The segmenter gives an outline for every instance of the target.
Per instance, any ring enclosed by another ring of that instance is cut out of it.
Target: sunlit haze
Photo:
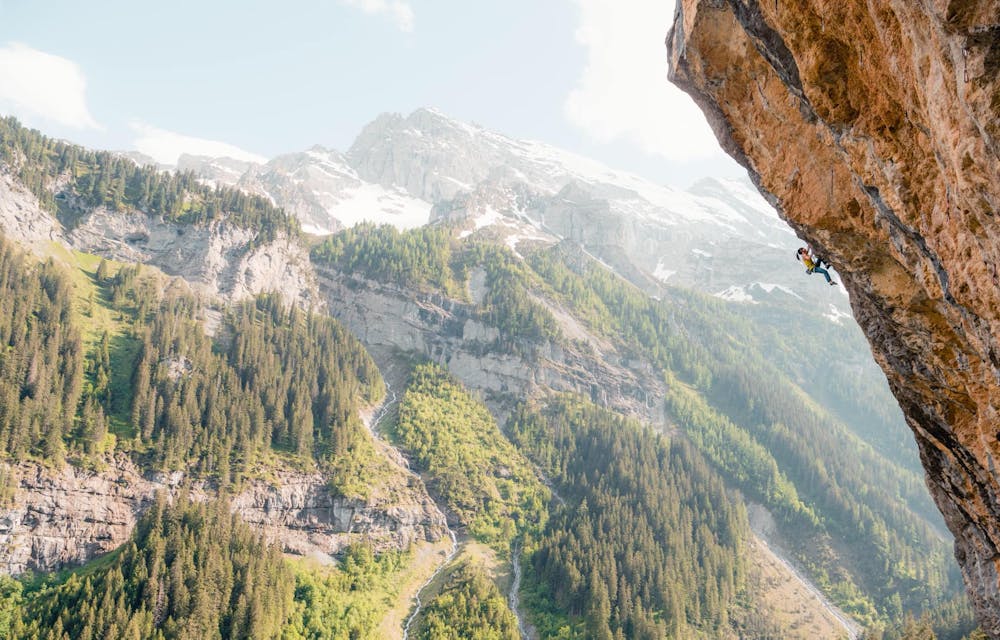
[[[345,0],[334,2],[157,3],[105,2],[100,7],[65,1],[46,3],[0,0],[0,110],[52,135],[97,148],[137,150],[166,163],[182,152],[259,159],[320,144],[345,151],[362,127],[381,112],[407,112],[429,105],[455,117],[513,136],[547,142],[662,182],[683,186],[704,175],[731,176],[743,172],[718,147],[700,113],[688,97],[668,83],[664,39],[672,18],[672,3],[650,0],[564,0],[541,3],[519,0],[503,3],[426,2],[419,0]]]

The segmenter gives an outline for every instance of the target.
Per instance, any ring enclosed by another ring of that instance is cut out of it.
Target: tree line
[[[58,580],[26,587],[6,577],[6,597],[0,601],[0,609],[6,612],[8,633],[11,640],[98,640],[110,638],[153,640],[231,638],[279,638],[282,627],[291,610],[294,593],[294,576],[275,546],[265,544],[258,534],[229,513],[225,503],[195,504],[182,497],[172,506],[162,494],[136,525],[130,541],[103,561]]]
[[[334,319],[286,306],[278,295],[262,295],[254,300],[236,305],[227,314],[221,330],[227,339],[212,341],[195,318],[199,304],[191,297],[166,298],[145,329],[133,383],[131,420],[136,439],[165,469],[183,469],[190,465],[197,471],[228,480],[231,474],[242,474],[271,450],[284,451],[302,458],[332,465],[348,452],[357,440],[367,438],[357,412],[363,404],[379,401],[385,390],[376,366],[361,344]]]
[[[366,545],[351,545],[343,551],[336,567],[317,567],[284,558],[278,545],[270,544],[232,513],[224,499],[195,504],[183,491],[171,499],[161,493],[139,520],[129,540],[118,550],[72,571],[19,579],[0,575],[0,637],[12,640],[380,640],[380,623],[398,594],[399,573],[409,557],[404,553],[388,551],[377,555]]]
[[[583,620],[577,632],[558,621],[542,626],[550,637],[583,637],[601,640],[704,636],[715,637],[731,628],[730,616],[745,580],[746,515],[719,478],[685,441],[668,439],[626,419],[575,398],[562,395],[538,411],[522,405],[511,418],[508,428],[515,443],[543,468],[568,504],[554,512],[545,528],[530,544],[532,575],[545,597],[571,619]]]
[[[278,295],[263,295],[225,310],[215,337],[208,336],[201,319],[204,304],[180,287],[161,288],[142,275],[139,265],[122,266],[113,272],[103,261],[96,271],[94,305],[106,305],[120,321],[119,328],[105,326],[89,350],[83,346],[80,328],[84,321],[68,275],[52,261],[38,264],[0,240],[0,399],[0,433],[8,458],[18,460],[30,455],[61,464],[68,453],[85,456],[104,452],[111,431],[114,443],[159,468],[215,476],[224,484],[236,481],[275,451],[342,473],[338,480],[357,485],[371,459],[376,458],[358,414],[360,407],[380,401],[385,389],[376,366],[360,342],[333,318],[285,304]]]
[[[188,224],[205,224],[221,220],[258,233],[255,242],[268,242],[281,233],[297,237],[300,232],[298,221],[266,198],[228,187],[210,187],[202,184],[193,172],[167,172],[148,165],[140,166],[130,159],[107,151],[94,151],[45,136],[35,130],[24,127],[14,117],[2,117],[0,121],[0,162],[12,169],[20,180],[39,200],[46,209],[59,213],[64,222],[71,223],[87,209],[106,207],[116,211],[138,211],[172,221]]]
[[[0,437],[7,455],[15,459],[36,456],[62,462],[67,450],[67,441],[87,438],[89,434],[79,432],[77,418],[84,389],[84,370],[85,356],[79,328],[74,320],[72,285],[61,269],[50,260],[40,264],[33,262],[0,236]]]
[[[960,578],[948,560],[948,551],[931,525],[939,521],[917,475],[886,461],[853,434],[867,433],[882,424],[882,412],[867,405],[878,400],[878,396],[859,394],[853,406],[837,405],[837,413],[857,419],[879,419],[877,425],[857,425],[850,429],[804,395],[812,388],[797,386],[796,351],[818,352],[809,333],[800,331],[785,336],[767,335],[765,352],[755,326],[718,300],[689,291],[670,289],[657,301],[594,262],[577,258],[570,250],[559,246],[529,253],[525,259],[562,301],[621,348],[649,358],[661,368],[668,384],[667,419],[681,427],[717,470],[738,488],[768,506],[781,523],[800,562],[840,605],[865,621],[899,620],[905,611],[920,611],[960,591]],[[789,372],[778,370],[776,362],[790,363]]]

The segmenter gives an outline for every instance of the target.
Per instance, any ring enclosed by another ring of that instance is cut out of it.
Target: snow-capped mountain
[[[820,277],[809,278],[793,255],[800,242],[748,180],[706,178],[685,191],[665,186],[540,142],[517,140],[469,123],[458,122],[433,109],[420,109],[405,117],[393,113],[380,116],[365,128],[345,156],[362,178],[385,186],[403,188],[412,196],[436,203],[431,219],[445,219],[465,225],[464,233],[501,233],[513,249],[522,240],[571,239],[626,277],[654,294],[664,284],[693,287],[728,300],[750,302],[771,300],[847,310],[847,299],[843,289],[827,287]]]
[[[184,154],[178,159],[176,170],[194,171],[205,184],[234,187],[268,198],[297,217],[307,232],[319,235],[328,234],[363,220],[392,224],[400,228],[409,228],[425,224],[428,220],[431,204],[410,196],[404,191],[393,186],[386,187],[362,180],[340,152],[319,146],[315,146],[303,152],[284,154],[262,164],[224,157],[216,158]]]
[[[176,169],[180,171],[193,171],[206,183],[213,186],[235,186],[243,175],[252,167],[260,166],[256,163],[227,157],[212,158],[214,157],[187,154],[183,154],[178,158]]]
[[[812,306],[836,320],[847,308],[846,294],[838,287],[827,287],[820,276],[809,278],[793,255],[800,242],[748,180],[706,178],[686,190],[664,186],[540,142],[517,140],[484,128],[452,119],[434,109],[419,109],[407,116],[384,113],[364,128],[346,154],[317,146],[303,152],[282,155],[262,165],[231,160],[186,157],[178,164],[199,174],[206,182],[231,185],[266,196],[299,217],[308,232],[323,234],[366,220],[407,228],[442,219],[461,225],[463,236],[473,233],[499,235],[515,252],[520,242],[554,242],[568,238],[653,295],[665,284],[692,287],[734,302],[776,301]]]
[[[361,179],[340,152],[315,145],[307,151],[279,156],[265,164],[252,167],[240,178],[236,186],[249,192],[264,195],[298,217],[306,231],[317,234],[326,234],[365,220],[391,224],[400,228],[409,228],[422,225],[428,221],[431,204],[409,195],[401,189],[390,185],[386,187]]]

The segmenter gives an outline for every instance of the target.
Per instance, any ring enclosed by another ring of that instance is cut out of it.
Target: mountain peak
[[[324,146],[320,144],[314,144],[305,151],[310,152],[322,154],[338,153],[340,152],[335,150]]]

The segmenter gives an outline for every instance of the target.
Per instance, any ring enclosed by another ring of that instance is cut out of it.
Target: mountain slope
[[[261,166],[227,160],[183,158],[180,168],[190,168],[210,184],[227,184],[265,197],[289,211],[312,233],[327,233],[364,220],[408,228],[443,218],[472,230],[489,229],[504,236],[513,248],[521,241],[571,239],[656,296],[665,284],[690,287],[738,302],[781,301],[803,312],[824,314],[836,322],[849,312],[842,290],[826,290],[817,279],[807,279],[792,255],[800,243],[747,181],[706,179],[686,190],[666,187],[539,142],[512,139],[481,127],[454,120],[433,109],[418,109],[408,116],[384,114],[365,127],[346,154],[320,147],[278,157]]]
[[[775,219],[745,198],[738,185],[703,183],[674,212],[632,179],[576,168],[573,180],[559,184],[561,154],[529,144],[518,152],[527,168],[553,183],[488,178],[436,206],[455,221],[408,230],[361,224],[313,245],[300,271],[315,287],[289,308],[270,295],[201,298],[151,267],[123,265],[67,251],[64,242],[83,242],[109,257],[152,256],[165,270],[195,280],[242,265],[243,257],[286,242],[273,262],[282,269],[304,242],[267,198],[204,187],[189,175],[156,177],[192,209],[155,209],[137,188],[116,201],[115,177],[154,175],[29,136],[8,170],[12,193],[34,197],[34,209],[7,208],[21,241],[58,260],[72,284],[67,316],[82,336],[81,398],[57,432],[12,430],[39,461],[2,467],[9,502],[0,533],[21,554],[52,530],[61,531],[68,553],[44,554],[48,569],[118,545],[159,486],[177,495],[182,482],[200,499],[228,486],[235,511],[298,554],[348,558],[347,544],[365,540],[384,552],[449,534],[423,482],[452,512],[461,559],[489,556],[488,576],[503,590],[517,562],[533,595],[511,611],[554,633],[661,635],[665,628],[708,637],[780,635],[742,577],[756,547],[732,542],[748,534],[742,500],[768,511],[776,524],[771,541],[796,560],[834,601],[872,628],[949,600],[957,588],[936,517],[902,442],[900,414],[886,410],[887,391],[855,327],[837,325],[772,282],[761,284],[759,304],[734,304],[714,297],[714,268],[704,293],[657,284],[627,247],[662,232],[654,257],[673,256],[675,244],[708,253],[701,241],[766,243]],[[695,481],[680,511],[666,486],[650,484],[664,456],[610,455],[630,447],[644,453],[673,451]],[[489,139],[496,154],[512,144],[430,113],[421,134]],[[344,158],[316,150],[282,165],[305,181],[319,162],[330,175]],[[169,244],[158,235],[121,239],[106,218],[129,224],[162,224],[177,237]],[[218,264],[212,252],[183,251],[186,239],[230,237],[243,234]],[[535,415],[554,437],[511,442],[515,416]],[[381,395],[373,362],[387,377],[388,398],[373,433],[358,418]],[[405,375],[427,359],[450,372],[409,390]],[[44,277],[29,287],[67,298],[56,277]],[[31,357],[18,347],[25,379],[12,382],[15,396],[30,376]],[[543,219],[568,226],[588,247],[554,232]],[[602,240],[586,235],[593,225],[623,230]],[[403,456],[371,435],[396,433]],[[593,573],[619,576],[603,596]],[[598,424],[612,425],[622,441],[587,430]],[[678,265],[708,257],[685,249]],[[685,597],[656,598],[681,583]],[[669,549],[688,549],[695,557],[670,558]],[[585,473],[590,461],[606,470],[598,477]],[[98,180],[71,178],[74,165]],[[88,490],[87,512],[72,510]],[[273,228],[252,228],[262,213]],[[340,166],[347,183],[360,171]],[[412,158],[392,155],[402,171]],[[82,166],[59,159],[76,153]],[[61,466],[59,443],[72,466]],[[415,133],[386,134],[405,142]]]
[[[238,180],[237,186],[252,193],[258,193],[279,204],[302,222],[306,231],[323,234],[370,219],[403,228],[419,226],[427,221],[430,204],[409,196],[400,190],[367,182],[361,179],[341,153],[319,147],[314,147],[304,152],[280,156],[261,166],[250,167]]]
[[[346,156],[362,178],[405,189],[412,195],[437,203],[433,217],[457,221],[472,218],[474,228],[520,221],[535,229],[534,235],[570,238],[655,295],[663,282],[693,288],[712,294],[740,291],[758,301],[786,295],[790,304],[804,310],[819,306],[827,313],[831,304],[845,314],[848,307],[841,291],[829,291],[807,279],[793,257],[799,241],[747,181],[707,179],[685,191],[663,186],[542,143],[512,139],[483,128],[454,120],[434,110],[420,109],[407,116],[382,115],[364,129]]]
[[[339,318],[356,330],[380,362],[414,351],[444,364],[469,387],[480,390],[494,413],[505,419],[522,399],[544,402],[555,391],[569,391],[670,432],[682,431],[732,484],[752,500],[767,506],[779,523],[782,539],[836,600],[867,623],[899,617],[903,610],[956,592],[956,577],[940,536],[941,524],[915,472],[916,461],[877,442],[882,426],[901,432],[898,415],[881,417],[877,408],[889,397],[886,388],[872,396],[845,394],[842,386],[858,374],[845,369],[845,381],[820,385],[830,396],[809,397],[810,380],[781,369],[783,353],[811,344],[809,334],[757,337],[752,322],[757,316],[731,313],[724,302],[673,289],[659,303],[569,245],[533,250],[520,261],[501,248],[464,238],[430,251],[426,260],[451,274],[438,282],[468,281],[467,299],[453,298],[429,279],[416,282],[390,266],[410,255],[407,242],[381,243],[378,228],[360,228],[343,236],[354,248],[341,247],[332,254],[322,245],[313,251],[321,267],[321,287]],[[864,350],[858,335],[845,333],[842,345]],[[356,256],[349,263],[330,258],[340,255]],[[873,440],[887,454],[880,453],[865,440]],[[414,295],[415,287],[431,291]],[[849,427],[838,415],[854,421]],[[406,233],[414,239],[424,231]]]

